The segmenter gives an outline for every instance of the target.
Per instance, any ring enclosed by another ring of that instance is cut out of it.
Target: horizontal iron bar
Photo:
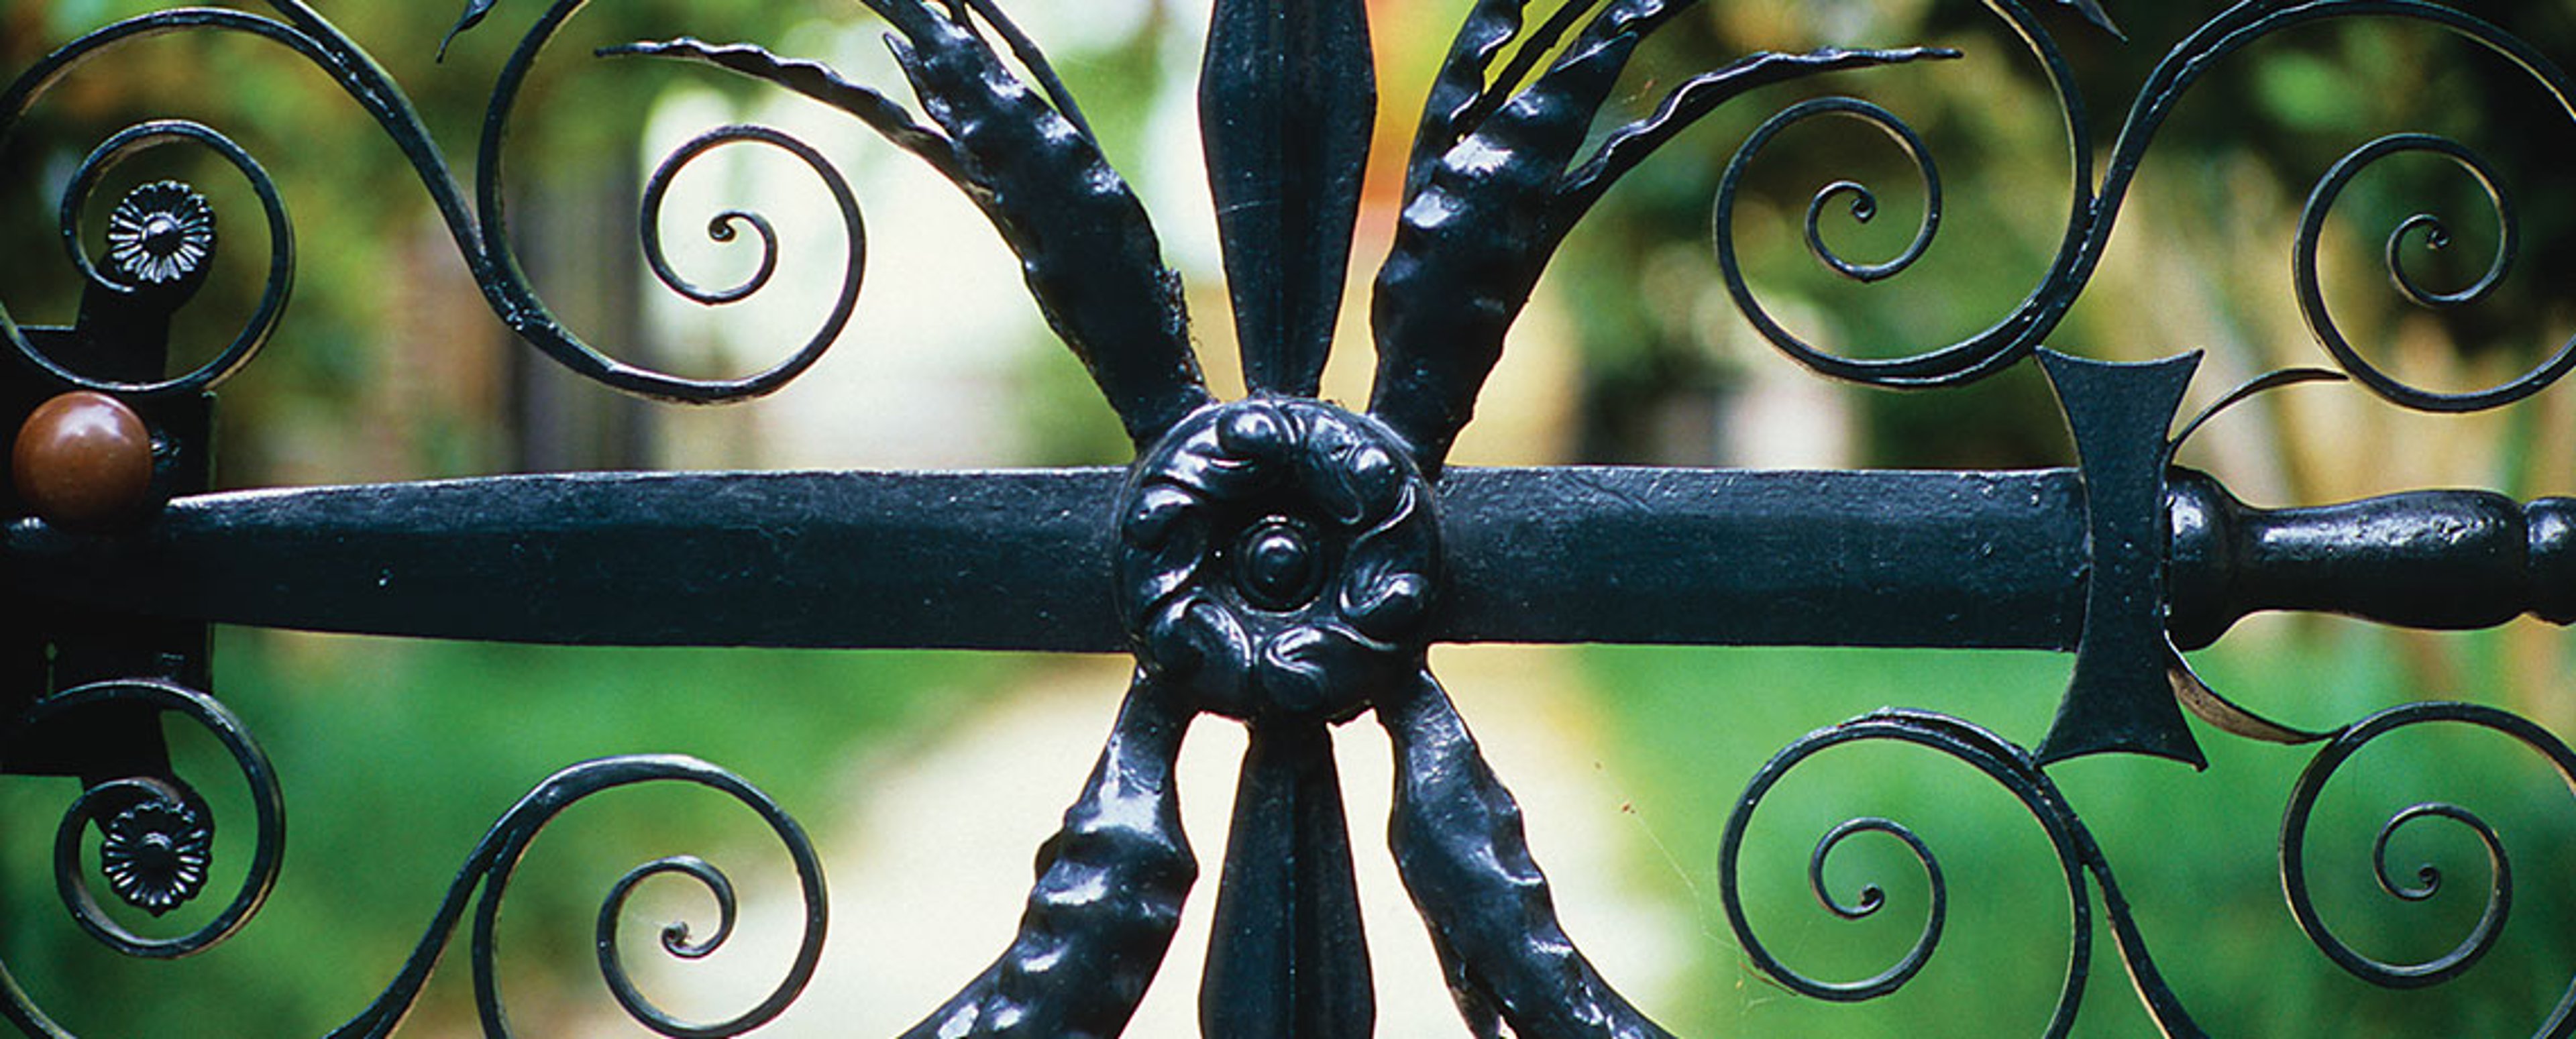
[[[61,533],[24,520],[9,532],[10,561],[22,585],[85,604],[244,625],[429,637],[573,644],[1110,649],[1122,643],[1106,601],[1110,580],[1103,536],[1119,473],[1094,471],[977,473],[571,474],[225,493],[175,499],[145,534],[116,540]]]
[[[177,499],[143,532],[119,539],[69,533],[26,519],[9,528],[5,547],[16,587],[80,605],[233,624],[394,635],[573,644],[1124,650],[1110,598],[1112,512],[1124,470],[1091,468],[986,472],[569,474],[208,494]],[[2072,648],[2081,625],[2085,571],[2080,483],[2072,470],[1987,473],[1580,468],[1452,470],[1441,484],[1441,524],[1450,579],[1434,630],[1436,640]]]
[[[1799,471],[1572,467],[1453,471],[1442,483],[1442,531],[1452,578],[1437,630],[1443,640],[2072,649],[2081,630],[2087,565],[2081,483],[2072,469],[2002,472]]]

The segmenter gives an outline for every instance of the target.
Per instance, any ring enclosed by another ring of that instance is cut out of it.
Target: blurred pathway
[[[804,997],[763,1036],[893,1036],[916,1022],[989,963],[1009,942],[1031,879],[1031,859],[1087,776],[1126,682],[1127,660],[1073,657],[1048,667],[930,744],[858,767],[846,790],[852,816],[816,824],[827,836],[823,851],[832,897],[831,933],[819,973]],[[1631,881],[1647,859],[1626,816],[1568,654],[1547,649],[1443,647],[1434,663],[1492,762],[1523,803],[1534,850],[1553,883],[1566,928],[1622,991],[1651,1012],[1673,1005],[1692,916],[1689,907],[1646,901]],[[1463,1035],[1421,925],[1399,883],[1384,837],[1392,781],[1388,745],[1379,726],[1364,718],[1335,731],[1378,995],[1378,1035],[1394,1038]],[[1195,1039],[1196,994],[1243,737],[1239,725],[1210,717],[1193,727],[1180,764],[1185,826],[1203,866],[1171,954],[1127,1034],[1138,1039]],[[778,969],[763,953],[734,964],[675,965],[657,954],[635,955],[646,989],[678,1011],[723,1015],[748,1004]],[[735,942],[776,947],[762,938],[792,925],[792,905],[754,903]],[[727,999],[691,989],[752,993]]]

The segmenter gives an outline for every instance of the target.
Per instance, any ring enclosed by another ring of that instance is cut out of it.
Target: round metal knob
[[[148,498],[154,466],[151,435],[143,420],[116,398],[90,391],[74,391],[49,399],[31,413],[19,431],[12,454],[12,478],[17,493],[35,514],[54,524],[72,528],[95,527],[139,515]]]

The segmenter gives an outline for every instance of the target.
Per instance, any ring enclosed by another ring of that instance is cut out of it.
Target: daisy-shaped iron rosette
[[[118,813],[102,827],[104,838],[100,849],[101,867],[112,891],[127,903],[159,917],[195,898],[206,885],[211,855],[212,833],[201,814],[190,806],[172,801],[144,800]]]
[[[1328,726],[1375,712],[1398,755],[1392,849],[1475,1036],[1663,1036],[1600,978],[1557,925],[1547,885],[1529,856],[1515,802],[1486,765],[1423,655],[1441,582],[1435,481],[1514,320],[1563,236],[1614,181],[1677,133],[1743,90],[1821,72],[1953,55],[1934,49],[1757,54],[1679,84],[1648,117],[1598,136],[1591,129],[1640,43],[1696,5],[1686,0],[1571,1],[1525,28],[1525,0],[1478,0],[1436,78],[1405,173],[1402,219],[1371,304],[1378,370],[1365,416],[1315,399],[1336,323],[1376,106],[1364,0],[1215,0],[1200,86],[1201,127],[1249,400],[1218,403],[1201,380],[1176,275],[1164,267],[1150,221],[1039,51],[991,0],[864,0],[895,29],[887,42],[928,119],[820,64],[691,38],[613,48],[608,53],[697,61],[775,83],[853,114],[960,186],[1013,247],[1039,309],[1096,381],[1139,451],[1115,516],[1116,600],[1139,665],[1107,747],[1060,833],[1046,845],[1018,937],[1001,958],[908,1036],[1104,1036],[1121,1032],[1166,951],[1197,865],[1180,830],[1171,766],[1192,716],[1204,711],[1246,721],[1250,732],[1201,995],[1202,1030],[1231,1039],[1323,1039],[1372,1033],[1371,989]]]
[[[115,276],[131,286],[166,286],[203,273],[215,246],[216,217],[207,200],[186,185],[170,180],[140,186],[122,198],[110,215],[107,235],[109,260]]]

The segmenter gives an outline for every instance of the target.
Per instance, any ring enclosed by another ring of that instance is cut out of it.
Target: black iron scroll
[[[688,38],[610,48],[608,55],[698,63],[778,85],[851,114],[958,186],[1009,243],[1049,324],[1083,362],[1138,450],[1128,468],[989,473],[587,474],[218,493],[205,457],[213,395],[270,337],[293,283],[293,228],[268,174],[228,137],[189,121],[147,122],[110,137],[69,178],[62,235],[88,294],[73,328],[20,327],[1,309],[15,440],[0,553],[14,606],[0,768],[82,782],[61,826],[55,867],[67,909],[102,942],[134,956],[187,956],[247,925],[278,873],[284,830],[278,779],[248,732],[207,689],[207,623],[569,644],[969,647],[1131,652],[1136,672],[1098,766],[1047,846],[1015,941],[909,1036],[1117,1034],[1158,969],[1199,865],[1179,827],[1172,763],[1192,717],[1217,713],[1252,733],[1219,885],[1202,1029],[1224,1037],[1370,1035],[1375,1015],[1329,728],[1373,715],[1398,758],[1392,851],[1473,1035],[1662,1036],[1565,935],[1509,794],[1426,662],[1438,641],[1857,645],[2064,650],[2076,660],[2054,727],[2034,751],[1957,718],[1893,710],[1817,731],[1758,772],[1727,826],[1722,891],[1745,950],[1792,989],[1828,999],[1868,999],[1903,987],[1937,948],[1947,890],[1934,851],[1897,821],[1859,818],[1824,837],[1815,863],[1857,832],[1901,838],[1931,877],[1932,922],[1896,968],[1854,986],[1807,979],[1771,956],[1745,923],[1733,877],[1745,825],[1780,775],[1822,749],[1863,739],[1909,741],[1959,758],[2005,787],[2042,823],[2065,874],[2078,936],[2052,1036],[2072,1028],[2096,899],[2152,1017],[2172,1034],[2198,1031],[2154,966],[2104,856],[2045,768],[2075,754],[2140,753],[2202,763],[2186,712],[2233,733],[2326,746],[2291,796],[2281,866],[2294,917],[2337,965],[2388,987],[2439,983],[2471,967],[2496,940],[2514,880],[2492,828],[2456,805],[2419,805],[2388,828],[2439,815],[2474,829],[2495,863],[2488,915],[2454,952],[2421,966],[2371,961],[2326,931],[2307,894],[2302,842],[2318,788],[2358,747],[2406,725],[2460,723],[2510,735],[2576,785],[2576,757],[2558,735],[2490,707],[2405,706],[2326,735],[2266,723],[2191,680],[2179,657],[2254,609],[2331,610],[2430,628],[2576,618],[2576,504],[2445,490],[2267,513],[2171,462],[2172,426],[2194,359],[2125,366],[2042,354],[2080,453],[2075,468],[2014,472],[1773,472],[1624,468],[1473,469],[1445,464],[1513,323],[1560,242],[1607,189],[1681,131],[1747,90],[1829,72],[1956,58],[1940,47],[1755,54],[1684,80],[1635,123],[1595,128],[1641,45],[1693,7],[1678,0],[1570,0],[1529,25],[1522,0],[1476,0],[1437,76],[1404,171],[1402,219],[1370,304],[1377,377],[1363,412],[1315,399],[1340,300],[1376,101],[1364,3],[1216,0],[1201,85],[1208,152],[1250,397],[1221,402],[1202,384],[1180,292],[1147,216],[1045,58],[993,0],[871,0],[921,112],[818,63]],[[653,271],[682,296],[713,305],[759,292],[779,258],[767,218],[730,210],[709,230],[760,238],[759,274],[714,290],[673,273],[654,230],[671,173],[714,148],[752,143],[797,157],[823,180],[847,229],[846,274],[819,329],[777,366],[736,379],[694,380],[616,362],[555,320],[518,265],[505,216],[501,143],[532,64],[582,0],[556,0],[520,42],[491,94],[470,194],[395,82],[307,3],[271,0],[276,14],[177,8],[113,24],[47,55],[0,94],[0,139],[72,68],[138,38],[194,30],[267,39],[320,68],[402,148],[498,318],[551,359],[606,387],[691,403],[759,396],[792,380],[840,335],[866,258],[855,197],[824,155],[775,129],[727,126],[681,147],[647,182],[645,244]],[[1891,262],[1855,264],[1823,244],[1817,214],[1837,197],[1875,207],[1867,188],[1837,183],[1807,208],[1809,247],[1840,275],[1869,282],[1905,272],[1939,229],[1939,175],[1918,134],[1883,107],[1839,97],[1796,104],[1752,132],[1718,192],[1716,249],[1725,286],[1757,332],[1823,375],[1896,388],[1965,384],[2038,354],[2089,281],[2153,134],[2208,65],[2280,29],[2348,15],[2418,19],[2500,54],[2575,118],[2568,77],[2529,45],[2472,15],[2419,0],[2244,0],[2214,15],[2158,62],[2097,173],[2072,73],[2044,21],[2014,0],[1988,2],[2040,60],[2064,110],[2076,181],[2063,239],[2041,283],[2003,318],[1967,339],[1889,359],[1830,354],[1772,319],[1740,266],[1733,222],[1745,168],[1785,127],[1826,114],[1873,123],[1905,147],[1934,200],[1913,242]],[[493,919],[527,841],[569,802],[654,779],[712,786],[759,814],[794,859],[806,924],[789,972],[754,1009],[710,1025],[676,1020],[638,994],[612,949],[625,897],[643,877],[685,873],[735,909],[731,881],[697,858],[652,861],[617,883],[599,919],[602,968],[623,1008],[666,1036],[731,1036],[773,1019],[810,979],[827,918],[818,857],[785,810],[730,772],[683,758],[635,757],[575,765],[536,788],[474,850],[400,978],[335,1035],[382,1035],[400,1021],[474,898],[470,959],[486,1033],[508,1032],[493,961]],[[92,259],[77,217],[107,170],[143,148],[209,147],[249,179],[270,229],[267,289],[250,322],[209,364],[168,377],[163,341],[218,245],[214,212],[185,184],[147,185],[118,205],[104,259]],[[2443,155],[2486,183],[2507,231],[2492,271],[2464,293],[2425,293],[2391,257],[2400,290],[2428,306],[2473,302],[2505,275],[2518,230],[2493,170],[2450,140],[2402,134],[2359,148],[2318,186],[2297,241],[2296,283],[2309,326],[2349,377],[2397,405],[2445,412],[2499,406],[2540,391],[2576,366],[2576,340],[2521,377],[2481,393],[2427,393],[2371,367],[2332,323],[2314,269],[2323,216],[2361,167],[2400,152]],[[173,942],[134,937],[101,913],[78,850],[95,825],[112,893],[155,913],[200,896],[214,821],[160,746],[161,716],[190,718],[228,748],[256,795],[258,838],[248,881],[211,925]],[[0,1013],[29,1035],[67,1034],[0,970]],[[667,952],[703,956],[712,940],[665,932]],[[2575,986],[2538,1032],[2569,1034]],[[2092,0],[2063,0],[2088,22],[2117,32]],[[495,6],[474,0],[458,34]]]

